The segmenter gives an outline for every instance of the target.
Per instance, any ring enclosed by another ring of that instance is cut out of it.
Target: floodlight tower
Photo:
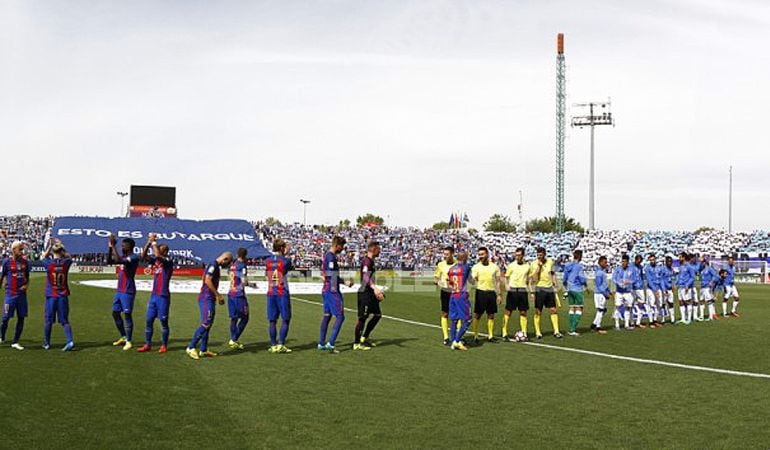
[[[614,126],[614,119],[610,110],[611,104],[609,100],[605,102],[592,102],[572,105],[572,106],[589,109],[588,115],[578,116],[571,117],[571,126],[581,128],[585,126],[590,126],[590,169],[589,192],[589,230],[595,230],[595,163],[594,140],[594,127],[602,125],[610,125]]]
[[[566,84],[565,67],[564,44],[564,34],[560,32],[557,36],[556,82],[556,232],[560,233],[564,232],[565,221],[564,206],[564,152],[565,130],[565,116]]]

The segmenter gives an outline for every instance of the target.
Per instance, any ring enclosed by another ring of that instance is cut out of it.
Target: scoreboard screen
[[[142,186],[132,185],[130,191],[130,206],[137,206],[171,207],[175,209],[176,205],[175,199],[176,193],[176,187]]]

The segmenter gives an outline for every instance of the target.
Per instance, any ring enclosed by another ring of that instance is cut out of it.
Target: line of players
[[[150,234],[139,256],[134,254],[135,241],[129,238],[123,239],[119,249],[114,235],[109,238],[108,262],[118,266],[116,291],[112,303],[112,317],[120,337],[112,344],[126,351],[133,348],[133,312],[136,294],[135,276],[140,265],[150,265],[153,280],[146,315],[144,344],[136,350],[143,353],[151,351],[155,321],[159,320],[162,333],[159,354],[168,352],[171,295],[170,284],[175,265],[169,256],[169,245],[158,243],[156,235]],[[249,321],[249,307],[245,292],[247,286],[256,287],[256,283],[249,282],[246,263],[247,250],[240,248],[235,259],[231,252],[224,252],[205,268],[198,300],[200,323],[186,349],[187,356],[196,359],[218,355],[208,349],[209,336],[216,314],[216,305],[224,305],[224,297],[218,292],[222,268],[229,268],[230,285],[227,296],[230,324],[230,339],[227,345],[232,349],[244,349],[239,339]],[[292,353],[285,345],[291,319],[291,301],[287,274],[294,269],[290,259],[285,256],[289,248],[285,241],[277,238],[272,244],[273,253],[266,261],[267,299],[266,306],[271,353]],[[69,321],[69,286],[68,277],[72,259],[59,240],[50,243],[42,258],[46,278],[43,349],[49,350],[52,325],[57,321],[63,326],[67,342],[61,351],[71,351],[75,346]],[[7,280],[2,323],[0,330],[0,343],[4,342],[10,319],[16,317],[16,328],[11,347],[17,350],[25,350],[19,343],[28,313],[27,295],[30,276],[30,265],[25,255],[23,242],[13,242],[12,255],[0,264],[0,290]],[[338,354],[335,344],[345,316],[341,285],[353,287],[353,280],[342,280],[336,256],[345,248],[346,239],[336,236],[323,259],[323,309],[318,352]],[[382,249],[378,242],[370,242],[361,265],[361,286],[358,292],[358,319],[355,329],[354,350],[369,350],[375,345],[369,338],[381,317],[380,303],[384,298],[383,292],[375,283],[375,260]],[[335,320],[330,335],[327,329],[333,316]],[[281,319],[280,333],[276,324]]]
[[[487,315],[488,342],[494,342],[494,318],[502,301],[502,291],[507,292],[501,336],[506,341],[514,340],[508,335],[510,314],[518,310],[521,336],[526,340],[530,295],[535,304],[534,329],[536,338],[542,339],[540,321],[543,309],[548,309],[555,338],[561,338],[557,308],[561,306],[553,260],[539,247],[535,261],[526,262],[523,248],[516,249],[514,261],[502,270],[490,260],[488,249],[478,249],[478,263],[470,267],[467,253],[460,253],[455,261],[453,248],[446,247],[433,279],[441,288],[441,326],[445,343],[455,349],[466,349],[462,337],[468,327],[472,327],[475,342],[479,342],[479,325],[482,315]],[[618,330],[622,319],[626,329],[633,329],[632,317],[638,327],[645,327],[642,321],[646,316],[649,327],[658,327],[667,321],[676,322],[673,287],[676,283],[680,310],[680,323],[718,319],[715,309],[716,292],[723,291],[722,314],[727,317],[728,300],[733,299],[731,316],[738,316],[739,295],[734,283],[734,260],[729,257],[727,267],[716,273],[706,259],[682,253],[678,274],[672,268],[672,258],[667,257],[664,265],[658,265],[653,254],[644,267],[639,255],[631,266],[626,254],[610,278],[616,289],[613,295],[607,277],[608,259],[600,256],[595,274],[594,298],[597,314],[590,328],[603,334],[602,321],[609,301],[614,297],[613,319]],[[150,235],[139,257],[133,254],[135,240],[123,239],[119,252],[114,235],[109,238],[109,261],[118,265],[118,281],[112,307],[112,315],[120,338],[112,344],[129,351],[132,347],[133,307],[136,294],[135,275],[140,264],[150,264],[153,284],[146,315],[145,342],[138,352],[151,352],[155,319],[160,322],[162,333],[159,354],[167,351],[169,331],[170,283],[174,267],[167,244],[159,244],[155,235]],[[249,320],[249,309],[244,288],[256,285],[247,281],[246,249],[238,249],[236,260],[228,251],[206,266],[198,299],[200,322],[187,349],[190,358],[217,356],[208,347],[209,333],[215,317],[217,304],[224,305],[224,298],[218,291],[222,268],[229,267],[230,286],[227,297],[230,320],[230,349],[244,349],[239,339]],[[271,353],[291,353],[285,345],[291,319],[291,303],[287,275],[294,267],[287,257],[288,244],[277,238],[273,244],[273,255],[266,260],[266,276],[268,284],[267,307]],[[58,320],[66,335],[65,352],[75,347],[69,317],[69,294],[68,275],[72,260],[58,240],[46,249],[42,260],[46,275],[44,326],[44,348],[49,349],[52,326]],[[323,259],[323,313],[318,348],[320,352],[338,353],[335,344],[345,318],[341,285],[352,286],[354,281],[341,278],[337,257],[346,245],[345,238],[336,236]],[[19,343],[28,311],[27,294],[30,269],[21,241],[12,244],[12,256],[3,261],[0,270],[0,286],[7,279],[3,316],[0,326],[0,343],[4,342],[10,318],[18,318],[11,348],[23,350]],[[369,350],[375,345],[369,338],[382,316],[380,305],[385,296],[375,283],[375,260],[381,249],[377,242],[370,242],[360,268],[361,286],[358,292],[358,320],[355,327],[353,350]],[[575,337],[584,306],[583,291],[587,282],[581,262],[583,252],[576,250],[573,261],[564,267],[563,282],[569,304],[569,334]],[[476,288],[472,321],[468,288],[471,280]],[[698,273],[700,277],[700,296],[695,287]],[[335,320],[330,335],[328,331],[332,316]],[[276,326],[279,318],[282,322],[279,334]],[[708,305],[708,317],[703,317]]]
[[[472,328],[475,343],[479,342],[479,323],[484,314],[487,318],[487,342],[497,342],[494,331],[494,319],[502,302],[502,293],[507,292],[501,334],[503,341],[526,340],[528,335],[528,312],[531,298],[535,305],[534,324],[535,338],[542,339],[541,316],[544,309],[548,309],[555,338],[561,339],[557,308],[561,307],[557,289],[558,284],[553,261],[542,247],[536,249],[537,257],[532,263],[525,260],[523,247],[515,250],[515,261],[502,268],[490,261],[488,248],[482,247],[477,250],[478,263],[471,267],[468,263],[468,253],[460,252],[455,260],[453,247],[445,247],[443,251],[443,258],[434,271],[434,283],[441,288],[441,326],[444,344],[458,350],[468,350],[462,338],[468,327]],[[663,265],[659,265],[654,254],[649,255],[647,264],[643,266],[643,258],[638,254],[631,265],[628,255],[622,255],[621,262],[608,279],[608,259],[603,256],[599,258],[595,276],[594,299],[596,314],[590,328],[600,334],[606,333],[601,322],[608,309],[608,302],[614,299],[613,317],[616,329],[621,329],[621,320],[625,329],[661,327],[667,321],[677,324],[673,289],[676,284],[681,318],[678,323],[689,324],[695,321],[709,321],[718,319],[715,305],[717,293],[722,292],[722,316],[738,317],[739,295],[734,282],[735,270],[733,257],[729,258],[726,268],[716,271],[704,256],[699,261],[695,256],[683,252],[679,257],[679,271],[674,271],[672,258],[667,256]],[[572,261],[564,266],[562,282],[569,308],[569,336],[580,336],[577,330],[583,313],[584,303],[583,293],[588,284],[582,263],[582,250],[575,250]],[[519,312],[520,330],[509,337],[509,320],[514,310]],[[472,282],[475,286],[475,299],[472,316],[468,287]],[[731,313],[727,312],[729,298],[733,301]],[[695,285],[700,275],[700,295]],[[609,281],[615,286],[614,294]]]

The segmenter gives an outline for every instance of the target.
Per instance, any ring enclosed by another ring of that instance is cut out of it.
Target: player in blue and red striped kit
[[[353,285],[352,280],[342,281],[339,270],[339,266],[336,255],[343,251],[347,241],[341,236],[334,236],[330,248],[323,257],[322,266],[322,273],[324,282],[322,292],[324,314],[321,322],[319,343],[317,347],[318,351],[323,351],[336,354],[340,352],[335,348],[335,343],[343,322],[345,319],[344,312],[343,297],[339,286],[343,284],[349,287]],[[336,318],[332,330],[331,335],[327,342],[327,336],[328,326],[331,320],[332,315]]]
[[[16,316],[16,324],[14,336],[11,347],[19,351],[24,349],[19,343],[28,311],[27,289],[29,281],[30,266],[24,254],[24,247],[22,242],[16,240],[11,247],[12,256],[4,260],[0,268],[0,289],[2,288],[3,280],[7,280],[3,313],[0,329],[0,343],[5,342],[9,319]]]
[[[62,325],[67,342],[61,351],[67,352],[74,348],[74,344],[71,327],[69,320],[69,299],[70,291],[68,285],[68,276],[72,260],[58,239],[45,252],[42,260],[46,273],[46,295],[44,331],[44,343],[43,348],[47,350],[50,348],[50,336],[53,323],[57,320]]]
[[[114,342],[113,346],[122,346],[124,351],[130,350],[132,346],[133,320],[132,315],[136,292],[135,275],[141,259],[134,255],[135,241],[130,238],[123,239],[121,243],[121,250],[119,254],[116,246],[117,240],[115,236],[111,234],[109,241],[108,263],[118,264],[117,285],[116,292],[113,300],[112,313],[115,324],[120,336],[118,340]]]
[[[469,278],[471,274],[471,266],[467,262],[468,256],[467,252],[461,252],[458,255],[456,264],[449,269],[448,276],[448,284],[450,289],[449,312],[449,316],[450,322],[449,327],[452,350],[468,350],[462,341],[463,336],[467,330],[471,317],[471,306],[467,287]]]
[[[227,267],[233,262],[233,257],[231,252],[224,252],[213,262],[207,265],[203,277],[203,281],[198,300],[200,313],[201,323],[195,332],[186,351],[191,358],[198,360],[200,356],[211,357],[218,356],[215,352],[208,351],[208,343],[210,330],[214,320],[216,311],[216,302],[223,306],[224,302],[222,295],[218,291],[221,274],[221,268]],[[200,342],[200,351],[196,348]]]
[[[148,352],[152,350],[152,340],[154,329],[154,322],[156,318],[160,321],[162,332],[162,342],[158,353],[166,353],[169,335],[170,281],[173,275],[174,263],[168,256],[169,248],[166,244],[158,244],[156,234],[150,234],[141,254],[141,259],[150,263],[153,276],[153,285],[146,313],[145,344],[136,351],[141,352]],[[148,256],[149,246],[152,246],[153,256]]]
[[[270,353],[292,353],[285,345],[292,314],[289,287],[287,277],[288,272],[294,269],[292,262],[285,256],[288,250],[288,244],[280,239],[276,239],[273,244],[273,255],[266,260],[266,277],[268,282],[267,299],[267,320],[269,321]],[[282,324],[279,337],[277,339],[277,321],[280,316],[282,320]]]
[[[247,261],[247,249],[243,248],[239,248],[237,252],[237,258],[231,265],[229,269],[230,287],[228,294],[228,305],[230,321],[230,330],[231,338],[228,344],[232,349],[243,349],[244,345],[239,342],[239,338],[242,334],[249,321],[249,305],[245,293],[245,289],[248,285]]]

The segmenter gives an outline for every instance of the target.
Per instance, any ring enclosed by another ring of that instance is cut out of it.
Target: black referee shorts
[[[551,291],[535,291],[535,308],[539,310],[546,308],[556,308],[556,301],[555,292]]]
[[[476,289],[474,312],[476,314],[489,314],[488,315],[497,313],[498,309],[496,299],[497,301],[497,295],[495,291],[486,291]]]
[[[368,291],[358,292],[358,306],[358,317],[366,317],[372,314],[377,315],[381,315],[380,301],[376,297],[373,291]]]
[[[518,291],[510,291],[510,289],[507,293],[506,302],[506,310],[511,311],[517,310],[521,312],[528,311],[529,307],[528,294],[526,290]]]
[[[442,313],[448,313],[449,311],[450,292],[442,289],[440,292],[441,309]]]

